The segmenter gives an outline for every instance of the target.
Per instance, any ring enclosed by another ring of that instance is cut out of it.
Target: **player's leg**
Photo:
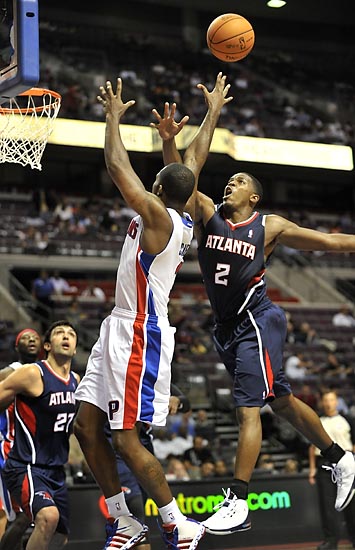
[[[178,548],[182,547],[187,550],[195,548],[205,532],[204,526],[200,523],[186,517],[180,511],[168,485],[163,468],[157,458],[148,451],[142,444],[139,438],[140,425],[137,426],[130,430],[113,430],[112,433],[114,446],[116,450],[134,474],[139,483],[156,503],[163,523],[163,538],[168,548]]]
[[[286,420],[312,443],[323,451],[332,445],[332,440],[324,429],[319,417],[315,411],[305,403],[291,394],[276,398],[270,405],[274,412]]]
[[[247,484],[250,480],[261,450],[262,436],[262,429],[260,415],[260,407],[239,407],[237,410],[237,415],[239,427],[238,443],[236,453],[235,469],[234,474],[235,479],[244,480]]]
[[[278,306],[273,305],[255,314],[248,310],[243,321],[228,335],[216,332],[215,337],[216,346],[223,362],[234,380],[233,395],[236,407],[239,426],[238,447],[237,445],[234,478],[225,495],[225,500],[216,512],[209,518],[203,522],[208,532],[212,534],[223,535],[239,531],[247,530],[251,527],[247,502],[248,492],[248,485],[261,449],[262,437],[262,428],[260,416],[260,408],[264,405],[266,400],[274,397],[273,382],[282,366],[282,351],[286,333],[286,320],[284,312]]]
[[[93,475],[106,498],[108,498],[122,491],[120,482],[117,470],[116,457],[111,444],[108,439],[105,433],[105,425],[107,422],[107,414],[93,404],[82,401],[79,406],[78,412],[74,422],[74,433],[78,440],[88,465]]]
[[[164,471],[160,463],[155,456],[150,453],[142,444],[139,438],[137,426],[131,430],[113,430],[112,434],[114,447],[134,474],[139,483],[156,503],[158,507],[162,507],[168,504],[173,498],[170,488],[166,480]]]
[[[330,463],[329,469],[332,471],[332,479],[337,485],[337,496],[335,504],[335,509],[340,512],[349,504],[355,493],[355,459],[353,453],[349,451],[344,451],[340,446],[333,442],[325,430],[318,416],[314,410],[306,404],[292,395],[278,397],[271,405],[274,411],[291,424],[312,443],[320,449],[323,457]]]
[[[48,550],[50,542],[53,537],[57,527],[59,519],[59,512],[56,506],[46,506],[38,511],[35,517],[35,525],[32,533],[27,543],[26,550]]]

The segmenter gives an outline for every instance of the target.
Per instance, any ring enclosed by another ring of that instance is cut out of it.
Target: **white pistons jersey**
[[[168,243],[164,250],[156,255],[147,254],[140,248],[140,239],[143,228],[143,221],[140,215],[133,218],[129,226],[121,254],[120,263],[117,273],[115,299],[116,307],[134,312],[167,317],[169,295],[175,280],[176,274],[183,262],[184,257],[190,245],[193,234],[193,221],[187,213],[183,218],[175,209],[167,208],[173,223],[173,230]]]
[[[193,223],[190,217],[181,217],[174,209],[167,209],[173,221],[173,228],[168,244],[162,252],[156,255],[146,254],[140,247],[140,238],[143,228],[143,223],[140,216],[135,217],[130,224],[122,251],[117,275],[115,307],[101,324],[100,335],[91,352],[88,362],[86,372],[76,391],[76,399],[93,404],[107,413],[111,429],[132,429],[138,421],[160,426],[165,425],[169,406],[171,371],[171,361],[173,356],[175,328],[170,326],[168,315],[168,306],[169,296],[176,274],[191,243],[193,232]]]

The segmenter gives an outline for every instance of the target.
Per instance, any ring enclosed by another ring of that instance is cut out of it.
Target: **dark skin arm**
[[[168,104],[165,104],[164,114],[163,119],[155,109],[153,110],[158,122],[150,125],[158,129],[160,136],[163,141],[163,155],[164,163],[168,164],[172,162],[182,162],[191,169],[195,176],[195,188],[193,193],[186,206],[186,209],[196,222],[202,218],[201,201],[197,188],[200,173],[207,159],[214,132],[223,106],[231,101],[234,97],[227,97],[230,88],[230,84],[226,84],[226,77],[220,72],[217,76],[214,88],[210,93],[203,84],[196,85],[203,93],[208,109],[207,113],[196,134],[185,153],[183,159],[177,149],[175,141],[175,136],[182,130],[189,117],[184,117],[179,124],[174,119],[176,107],[174,103],[170,110]]]
[[[1,382],[0,383],[0,408],[8,407],[18,393],[33,397],[38,397],[43,391],[43,380],[39,369],[36,365],[28,364],[14,371]]]
[[[158,254],[167,246],[172,230],[172,220],[162,200],[156,195],[146,190],[142,182],[132,167],[129,157],[122,140],[120,129],[120,122],[122,117],[129,108],[135,104],[134,99],[124,103],[121,98],[122,88],[122,81],[118,77],[116,93],[113,92],[111,83],[107,81],[105,87],[101,85],[98,100],[102,105],[106,115],[105,147],[104,148],[105,160],[108,172],[116,186],[120,191],[126,203],[142,217],[144,226],[141,242],[141,246],[147,253]]]
[[[336,233],[325,233],[315,230],[302,227],[278,215],[268,215],[266,219],[265,236],[265,251],[268,256],[278,243],[283,244],[292,248],[300,250],[344,252],[355,252],[355,235]]]

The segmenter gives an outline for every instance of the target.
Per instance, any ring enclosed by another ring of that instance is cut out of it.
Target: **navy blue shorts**
[[[42,508],[50,506],[57,506],[60,516],[59,522],[56,530],[60,533],[65,534],[69,534],[69,523],[68,494],[65,479],[65,473],[64,468],[41,468],[36,466],[30,465],[8,458],[2,473],[11,496],[26,514],[31,521],[35,520],[36,515]]]
[[[232,329],[220,327],[216,328],[214,338],[216,348],[222,360],[233,380],[233,396],[237,407],[261,407],[268,401],[292,393],[290,385],[286,378],[282,367],[283,359],[283,352],[287,329],[287,323],[284,311],[278,306],[268,301],[268,305],[255,311],[247,311],[243,321]]]

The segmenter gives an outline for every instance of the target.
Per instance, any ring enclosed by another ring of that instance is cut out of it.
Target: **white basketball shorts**
[[[112,312],[101,324],[99,337],[92,349],[89,357],[86,371],[74,395],[78,401],[83,401],[93,404],[107,413],[111,429],[132,429],[138,420],[157,426],[165,426],[170,394],[171,366],[175,341],[175,328],[170,326],[168,318],[151,315],[138,314],[115,307]]]

